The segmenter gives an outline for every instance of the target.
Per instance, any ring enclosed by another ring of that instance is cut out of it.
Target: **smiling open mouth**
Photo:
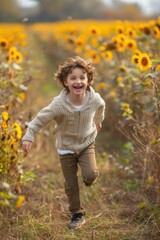
[[[78,89],[82,89],[84,87],[82,86],[73,86],[73,88]]]

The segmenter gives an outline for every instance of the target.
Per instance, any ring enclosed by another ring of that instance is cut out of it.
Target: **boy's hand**
[[[31,148],[33,143],[30,141],[23,141],[22,143],[22,147],[25,153],[28,154],[28,153]]]
[[[102,126],[101,122],[100,124],[96,124],[96,127],[98,133],[102,127]]]

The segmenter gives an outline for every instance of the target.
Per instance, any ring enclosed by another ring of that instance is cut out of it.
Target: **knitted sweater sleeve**
[[[56,109],[54,105],[54,99],[49,105],[40,110],[35,118],[30,122],[29,122],[27,130],[25,134],[22,139],[22,141],[26,141],[25,140],[33,142],[34,141],[34,137],[36,133],[38,133],[40,129],[46,125],[52,120],[56,117],[57,114]]]
[[[100,105],[95,114],[94,119],[95,124],[99,124],[104,120],[105,114],[105,103],[103,99],[101,99],[101,101]]]

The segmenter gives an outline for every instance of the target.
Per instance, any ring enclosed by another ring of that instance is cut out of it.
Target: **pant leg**
[[[76,156],[73,154],[67,154],[63,155],[59,155],[61,166],[65,181],[65,191],[69,201],[69,211],[73,214],[79,212],[84,212],[84,210],[81,205],[80,202],[80,198],[78,180],[77,174],[78,172],[78,165]]]
[[[89,186],[93,184],[96,180],[99,174],[99,172],[97,166],[95,155],[95,146],[93,142],[91,145],[80,153],[78,157],[78,163],[81,169],[83,179],[86,185]]]

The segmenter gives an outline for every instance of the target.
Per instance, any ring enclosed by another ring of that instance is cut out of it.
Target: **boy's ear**
[[[65,79],[64,84],[66,87],[68,86],[66,81]]]

